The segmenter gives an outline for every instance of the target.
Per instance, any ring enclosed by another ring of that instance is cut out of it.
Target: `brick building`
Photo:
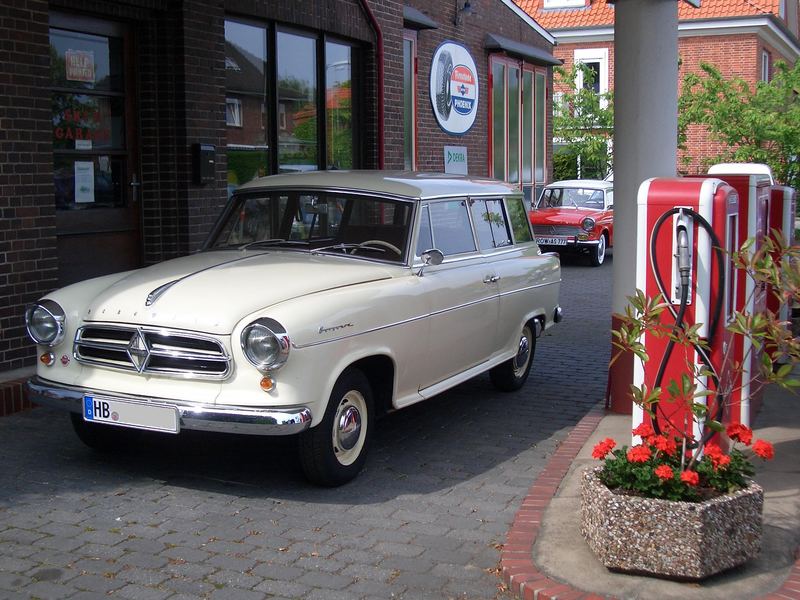
[[[550,106],[554,39],[511,0],[483,0],[438,2],[379,0],[168,0],[16,0],[0,8],[0,125],[0,415],[24,406],[19,381],[36,360],[23,323],[24,307],[54,288],[90,277],[138,267],[196,251],[232,189],[256,176],[285,171],[329,168],[458,169],[519,183],[529,197],[550,175]],[[457,71],[472,84],[463,87],[462,120],[453,125],[436,99],[451,101],[450,76]],[[452,55],[474,65],[465,70],[445,62]],[[448,152],[459,161],[445,165]]]
[[[679,33],[680,79],[687,73],[700,71],[700,62],[714,65],[727,77],[739,77],[751,84],[770,78],[775,60],[783,60],[792,66],[800,56],[798,0],[702,0],[696,8],[696,2],[678,2]],[[515,0],[518,5],[549,31],[558,41],[553,53],[568,69],[577,62],[585,64],[597,73],[595,87],[600,93],[614,90],[614,5],[612,0]],[[717,154],[714,144],[700,127],[692,126],[688,132],[687,145],[694,149],[694,160],[686,165],[679,155],[678,171],[688,174],[705,173],[704,158]]]

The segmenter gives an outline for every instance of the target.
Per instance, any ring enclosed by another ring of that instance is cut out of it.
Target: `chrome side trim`
[[[308,348],[352,338],[380,331],[446,313],[491,300],[493,300],[499,296],[505,296],[521,292],[553,285],[559,284],[561,280],[526,287],[518,290],[514,290],[497,295],[493,295],[483,299],[462,304],[452,307],[381,326],[365,330],[360,332],[319,341],[303,344],[292,344],[292,348],[299,349]]]
[[[265,408],[241,406],[221,406],[194,404],[170,399],[113,393],[54,383],[35,376],[26,383],[30,400],[36,404],[73,412],[82,413],[83,398],[85,394],[96,394],[109,398],[170,406],[175,407],[178,412],[180,429],[255,435],[289,435],[301,432],[309,428],[312,421],[311,409],[303,406],[285,409],[279,408]]]

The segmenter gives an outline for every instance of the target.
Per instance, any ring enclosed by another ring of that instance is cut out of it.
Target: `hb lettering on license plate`
[[[84,396],[83,413],[84,421],[101,422],[135,428],[174,433],[179,432],[179,423],[176,407],[167,405],[125,401],[120,399],[100,398],[90,395]]]

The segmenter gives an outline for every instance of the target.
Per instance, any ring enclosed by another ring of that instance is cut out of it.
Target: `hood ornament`
[[[146,299],[145,306],[150,306],[156,302],[167,290],[180,281],[179,278],[178,280],[174,280],[163,285],[158,287],[152,291],[148,295]]]

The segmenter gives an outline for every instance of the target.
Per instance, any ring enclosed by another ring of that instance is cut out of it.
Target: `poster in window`
[[[76,203],[91,203],[95,202],[94,178],[94,163],[90,161],[76,161],[74,164],[74,171],[75,191],[74,195]]]
[[[439,126],[446,132],[455,135],[465,134],[475,122],[478,107],[479,89],[476,65],[467,48],[455,42],[444,42],[435,51],[431,66],[429,89],[432,107]]]
[[[74,81],[91,83],[95,83],[95,68],[94,53],[90,51],[70,50],[65,51],[65,61],[66,79],[69,81]]]

